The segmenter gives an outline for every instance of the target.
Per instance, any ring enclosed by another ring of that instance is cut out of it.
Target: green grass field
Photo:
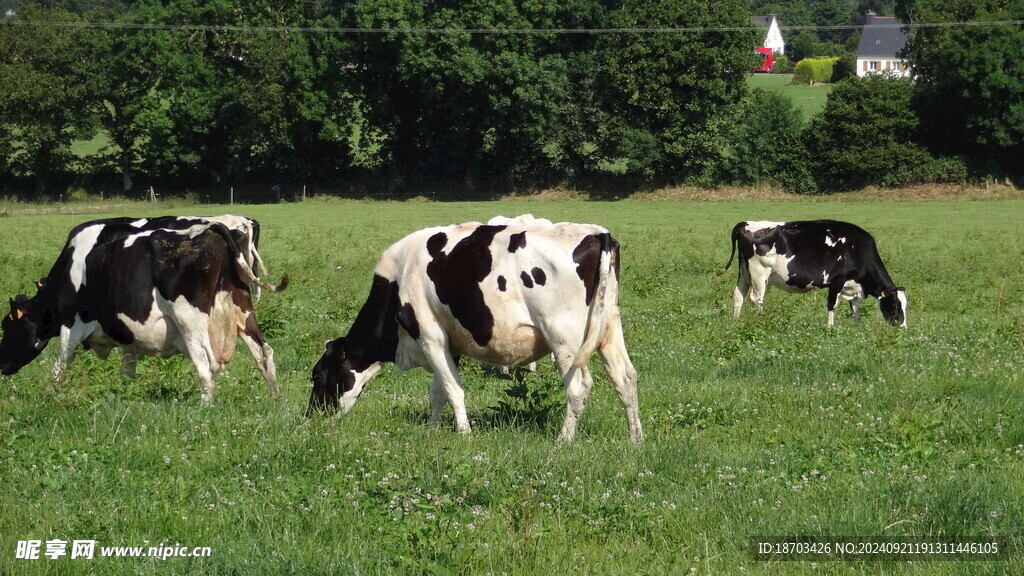
[[[748,87],[758,87],[785,95],[791,98],[795,106],[801,110],[804,121],[808,120],[823,109],[828,95],[831,91],[833,85],[829,84],[815,86],[797,85],[790,84],[793,74],[750,74],[748,78]]]
[[[55,343],[20,373],[0,381],[0,574],[850,574],[1015,574],[1024,561],[1024,201],[901,202],[659,202],[513,201],[471,203],[316,201],[299,204],[230,207],[263,223],[261,250],[274,278],[287,271],[293,283],[283,294],[265,294],[256,306],[260,323],[275,351],[283,397],[273,399],[243,347],[219,379],[213,406],[201,406],[192,367],[185,359],[141,360],[135,381],[120,378],[116,353],[107,362],[83,351],[62,383],[49,380]],[[384,368],[349,415],[339,419],[303,418],[312,370],[326,340],[344,334],[367,295],[375,260],[387,245],[417,228],[528,212],[551,219],[605,224],[622,243],[622,308],[628,348],[638,371],[645,444],[629,445],[621,407],[597,359],[592,364],[596,382],[574,445],[554,444],[563,416],[556,373],[548,361],[534,374],[495,375],[469,360],[461,368],[474,433],[457,435],[449,410],[443,427],[428,427],[428,373]],[[834,329],[826,328],[825,294],[792,295],[769,289],[763,313],[748,305],[739,321],[730,317],[735,266],[722,278],[714,274],[729,259],[729,231],[738,220],[824,218],[854,221],[873,233],[892,276],[910,295],[909,329],[895,329],[882,322],[874,299],[864,302],[860,327],[843,307]],[[750,539],[795,538],[848,541],[998,542],[1008,552],[1000,562],[762,561],[751,555]],[[49,271],[72,225],[96,216],[13,215],[0,218],[0,294],[12,298]],[[46,558],[46,540],[90,540],[107,546],[210,546],[209,558]],[[43,540],[40,560],[16,560],[17,541]],[[227,206],[187,206],[177,213],[224,213]],[[526,400],[505,394],[516,383],[537,394]]]

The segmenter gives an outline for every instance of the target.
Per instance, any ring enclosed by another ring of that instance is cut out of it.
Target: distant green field
[[[264,225],[260,249],[274,277],[289,272],[292,284],[283,294],[264,293],[256,312],[275,353],[283,397],[273,400],[243,346],[218,380],[212,407],[200,405],[192,366],[182,358],[141,360],[135,381],[118,376],[117,352],[106,362],[83,350],[61,383],[49,379],[55,344],[19,373],[0,381],[0,574],[457,574],[473,575],[798,574],[1013,574],[1024,564],[1024,263],[1024,201],[886,203],[817,201],[786,202],[530,201],[411,203],[321,200],[280,206],[184,206],[178,213],[243,213]],[[598,359],[591,366],[596,381],[574,445],[554,444],[564,410],[543,399],[545,390],[560,397],[558,376],[546,360],[537,372],[499,376],[466,359],[461,368],[473,433],[455,434],[450,409],[441,428],[429,428],[428,373],[385,367],[371,382],[351,413],[341,419],[304,418],[311,371],[327,340],[344,334],[364,302],[379,253],[403,235],[422,227],[524,213],[552,219],[604,223],[622,243],[621,306],[628,348],[638,371],[645,444],[629,445],[624,414]],[[791,295],[769,288],[763,313],[748,304],[739,320],[731,317],[736,265],[723,277],[714,274],[729,259],[729,231],[738,220],[820,218],[853,220],[873,233],[889,271],[912,300],[907,330],[883,323],[874,300],[865,301],[859,327],[842,307],[833,330],[826,328],[825,294]],[[801,537],[833,545],[854,539],[956,544],[996,543],[1010,552],[995,562],[917,562],[836,560],[769,562],[752,556],[750,541]],[[73,225],[97,216],[9,216],[0,218],[0,297],[25,292],[48,271]],[[44,556],[47,540],[87,540],[110,546],[211,547],[209,557],[53,559]],[[15,559],[18,541],[41,540],[38,560]],[[539,393],[530,402],[505,394],[515,383]]]
[[[795,106],[802,111],[804,120],[808,120],[823,109],[826,99],[832,88],[831,84],[816,86],[801,85],[797,86],[790,84],[793,74],[750,74],[748,78],[748,85],[752,87],[758,87],[783,94],[791,98]]]

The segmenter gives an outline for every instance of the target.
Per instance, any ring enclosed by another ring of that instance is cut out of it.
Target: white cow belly
[[[136,321],[121,313],[117,316],[125,324],[134,336],[133,342],[129,344],[116,344],[126,352],[147,356],[164,357],[169,357],[182,352],[179,333],[172,319],[161,312],[158,307],[154,305],[148,318],[141,322]],[[106,338],[105,334],[101,335]]]
[[[857,281],[850,280],[845,283],[841,292],[841,296],[846,300],[862,299],[866,296],[862,286]]]
[[[118,315],[119,319],[127,325],[135,339],[129,344],[117,344],[127,353],[163,358],[167,358],[180,353],[181,349],[178,345],[178,331],[171,319],[164,316],[153,317],[149,318],[143,323],[136,322],[123,315]]]

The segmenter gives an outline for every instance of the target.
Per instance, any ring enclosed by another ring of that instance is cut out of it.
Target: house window
[[[868,70],[871,71],[877,71],[879,67],[878,68],[879,62],[877,61],[869,61],[868,64]]]

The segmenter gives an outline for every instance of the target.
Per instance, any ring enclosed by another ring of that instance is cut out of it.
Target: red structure
[[[755,66],[754,72],[772,72],[774,65],[774,55],[772,49],[765,47],[759,47],[754,51],[761,56],[763,60],[760,65]]]

